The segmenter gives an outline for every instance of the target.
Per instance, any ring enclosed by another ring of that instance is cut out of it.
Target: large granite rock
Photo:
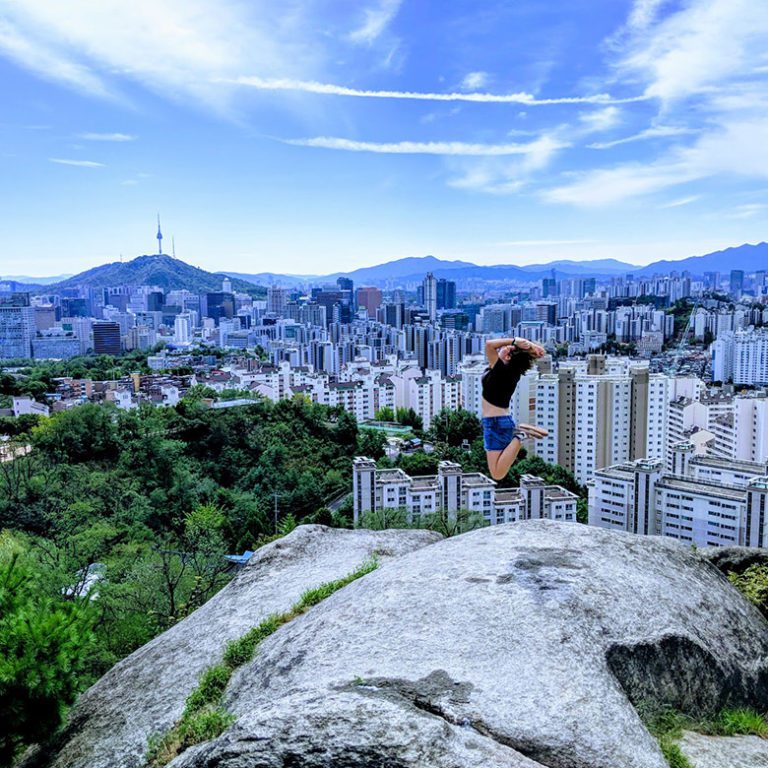
[[[347,575],[375,552],[383,563],[440,539],[440,535],[425,531],[346,531],[314,525],[299,527],[289,535],[258,550],[238,576],[199,610],[116,665],[81,697],[71,715],[69,727],[57,744],[31,754],[22,765],[29,767],[46,765],[60,768],[130,768],[142,766],[150,735],[167,730],[181,715],[185,701],[203,670],[220,660],[227,642],[240,637],[270,614],[288,610],[306,589]]]
[[[234,673],[225,701],[238,720],[217,739],[187,751],[171,763],[176,768],[361,768],[365,767],[474,768],[493,766],[512,768],[667,768],[656,743],[644,728],[633,703],[666,704],[698,717],[726,705],[749,704],[764,708],[768,702],[768,623],[704,558],[675,542],[545,521],[530,521],[480,530],[416,550],[345,588],[265,640],[254,660]]]

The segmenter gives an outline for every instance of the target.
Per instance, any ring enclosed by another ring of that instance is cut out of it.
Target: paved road
[[[346,500],[351,496],[351,491],[346,491],[332,500],[328,503],[326,505],[327,508],[332,511],[338,511]]]

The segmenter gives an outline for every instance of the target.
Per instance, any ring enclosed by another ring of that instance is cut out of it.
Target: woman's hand
[[[546,350],[541,346],[526,339],[517,339],[515,345],[518,350],[526,353],[535,358],[540,358],[546,354]]]

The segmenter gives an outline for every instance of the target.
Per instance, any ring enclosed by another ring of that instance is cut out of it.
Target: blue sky
[[[614,257],[641,264],[768,238],[768,11],[764,0],[513,0],[505,2],[396,0],[98,0],[0,0],[0,274],[55,275],[153,251],[154,217],[160,210],[167,247],[174,236],[178,257],[208,269],[320,273],[424,254],[485,264]]]

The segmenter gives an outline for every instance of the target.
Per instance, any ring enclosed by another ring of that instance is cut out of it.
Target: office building
[[[731,270],[730,275],[730,291],[731,295],[738,299],[743,294],[744,284],[744,270]]]
[[[267,290],[266,312],[282,316],[285,314],[287,300],[287,289],[277,286],[269,286]]]
[[[186,312],[182,312],[175,317],[174,322],[174,342],[181,344],[186,344],[192,341],[192,319],[190,313]]]
[[[32,339],[32,355],[34,359],[39,360],[49,359],[54,360],[60,360],[72,358],[81,354],[81,342],[74,333],[67,333],[61,328],[54,328],[45,331]]]
[[[97,321],[92,324],[93,342],[93,350],[95,354],[119,355],[122,348],[120,323],[111,321]]]
[[[233,293],[215,292],[213,293],[208,293],[204,295],[204,305],[203,312],[204,316],[213,319],[217,327],[222,319],[232,319],[235,315],[235,302]]]
[[[437,280],[436,291],[436,305],[438,310],[448,310],[456,308],[456,282],[441,278]]]
[[[380,289],[373,287],[362,287],[357,289],[357,307],[365,309],[369,318],[376,318],[378,310],[382,303],[382,294]]]
[[[6,359],[23,358],[28,359],[32,357],[32,340],[35,334],[35,318],[34,309],[30,304],[29,293],[14,293],[9,295],[0,295],[0,359]]]
[[[325,308],[326,319],[328,323],[336,323],[347,324],[351,322],[352,318],[352,298],[351,291],[345,289],[336,291],[330,290],[317,290],[313,289],[312,294],[313,300],[319,305]]]

